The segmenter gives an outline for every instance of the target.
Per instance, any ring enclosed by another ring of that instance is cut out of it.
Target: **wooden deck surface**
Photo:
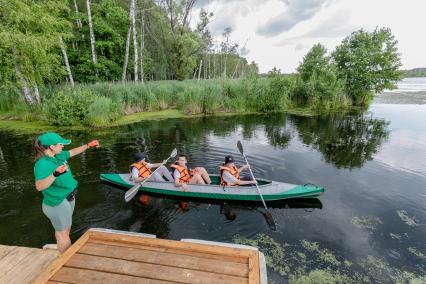
[[[38,274],[45,269],[59,256],[59,252],[55,250],[45,250],[25,247],[9,246],[0,245],[0,283],[18,283],[20,284],[31,283]]]
[[[259,253],[255,250],[224,247],[213,245],[180,242],[176,241],[94,231],[89,230],[71,247],[38,276],[34,283],[148,283],[152,284],[177,283],[259,283]]]

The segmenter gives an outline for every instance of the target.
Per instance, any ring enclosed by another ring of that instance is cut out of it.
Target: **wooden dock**
[[[33,283],[144,283],[155,284],[178,283],[236,283],[255,283],[266,284],[266,269],[264,265],[263,256],[256,248],[227,244],[216,243],[193,240],[177,241],[161,239],[157,239],[152,235],[148,235],[99,229],[90,229],[63,254],[55,260],[43,271],[37,276]]]
[[[49,266],[54,260],[58,258],[59,254],[58,250],[46,250],[26,247],[8,246],[0,245],[0,283],[20,283],[30,283],[38,274]]]

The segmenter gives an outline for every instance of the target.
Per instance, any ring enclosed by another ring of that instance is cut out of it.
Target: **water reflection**
[[[292,120],[298,130],[298,134],[302,142],[313,147],[317,150],[321,152],[325,160],[339,168],[358,168],[364,165],[365,162],[371,160],[373,156],[380,148],[382,144],[388,139],[389,133],[388,127],[389,122],[381,119],[377,119],[367,114],[356,114],[350,115],[334,114],[317,118],[292,117]]]

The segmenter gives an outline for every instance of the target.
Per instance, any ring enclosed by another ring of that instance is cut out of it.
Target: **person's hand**
[[[53,174],[56,178],[57,177],[63,174],[68,170],[68,166],[66,165],[62,165],[58,167],[57,167]]]
[[[183,191],[187,191],[188,189],[188,185],[185,183],[183,183],[181,187]]]
[[[248,169],[250,167],[246,164],[242,166],[242,170]]]
[[[100,145],[98,140],[93,140],[87,144],[88,148],[99,147]]]

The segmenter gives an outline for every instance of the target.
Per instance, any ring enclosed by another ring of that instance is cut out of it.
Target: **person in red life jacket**
[[[194,169],[190,169],[187,165],[187,159],[185,155],[180,155],[176,163],[171,165],[174,171],[173,173],[175,184],[175,186],[180,187],[185,191],[187,190],[187,184],[210,184],[211,180],[205,168],[201,167],[197,167]]]
[[[242,180],[240,176],[240,174],[243,170],[248,169],[248,165],[245,165],[239,168],[236,167],[234,162],[234,157],[230,155],[229,155],[225,157],[225,163],[220,166],[221,185],[229,186],[246,185],[253,184],[257,183],[253,180]]]
[[[149,181],[166,181],[173,182],[173,178],[168,169],[160,163],[146,163],[146,157],[144,153],[137,153],[133,156],[135,161],[130,167],[130,171],[134,182],[141,182],[147,178],[152,174],[153,175],[149,178]],[[158,168],[155,173],[150,169],[159,167]],[[165,176],[166,180],[163,178]]]

